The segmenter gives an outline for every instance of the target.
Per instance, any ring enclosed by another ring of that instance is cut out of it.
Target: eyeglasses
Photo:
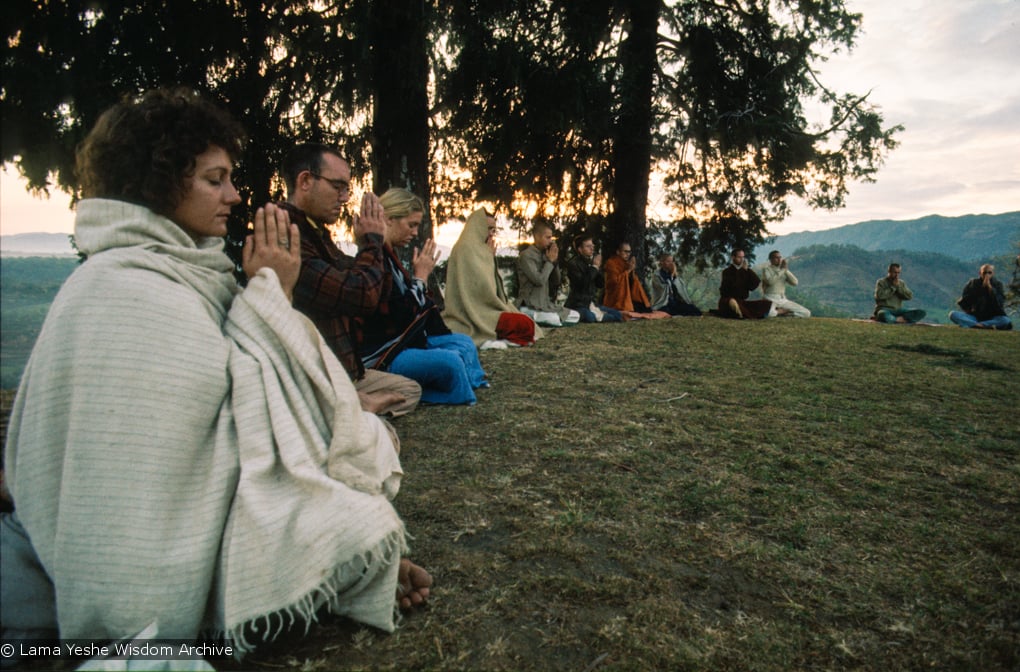
[[[327,182],[338,194],[342,196],[350,193],[350,183],[344,180],[328,178],[320,174],[309,171],[309,172],[313,177]]]

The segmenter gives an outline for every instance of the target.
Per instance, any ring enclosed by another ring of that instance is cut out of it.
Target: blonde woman
[[[476,404],[475,388],[488,387],[474,342],[465,335],[452,333],[443,320],[425,284],[439,258],[439,251],[432,238],[413,248],[410,273],[401,262],[395,250],[409,246],[417,237],[425,209],[422,199],[406,189],[392,188],[380,197],[386,219],[384,238],[384,266],[392,280],[392,289],[375,313],[360,319],[362,338],[359,353],[366,366],[411,378],[422,386],[422,402],[437,404]]]

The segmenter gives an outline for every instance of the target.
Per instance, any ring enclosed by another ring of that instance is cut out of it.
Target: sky
[[[870,93],[870,101],[880,107],[887,125],[901,124],[906,128],[897,137],[901,144],[888,157],[873,183],[852,183],[845,208],[835,212],[818,211],[794,201],[792,217],[769,228],[773,234],[820,230],[876,219],[908,220],[928,215],[992,214],[1020,210],[1020,0],[847,0],[849,10],[863,14],[862,32],[852,53],[835,55],[819,67],[822,81],[840,93]],[[50,232],[69,233],[74,225],[68,197],[52,189],[49,201],[29,196],[10,165],[0,174],[0,233]],[[455,239],[460,227],[438,226],[438,239]]]

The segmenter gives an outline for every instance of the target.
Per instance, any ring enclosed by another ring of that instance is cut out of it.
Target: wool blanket
[[[451,251],[447,266],[443,319],[451,330],[471,337],[477,346],[497,338],[497,325],[503,313],[521,313],[508,297],[491,250],[486,242],[488,234],[488,215],[484,209],[478,209],[470,215],[460,236]],[[535,326],[534,339],[543,336],[541,329]]]
[[[113,200],[91,199],[78,203],[76,243],[89,259],[69,278],[52,305],[23,376],[10,421],[5,464],[18,515],[54,588],[61,637],[98,640],[128,637],[155,623],[162,638],[192,639],[201,634],[222,635],[242,652],[297,618],[312,620],[317,608],[328,602],[334,611],[388,631],[394,629],[396,576],[405,541],[404,526],[389,501],[399,487],[400,465],[387,431],[378,417],[362,411],[351,381],[311,323],[292,309],[272,270],[263,269],[239,292],[220,239],[192,241],[176,224],[141,207]]]

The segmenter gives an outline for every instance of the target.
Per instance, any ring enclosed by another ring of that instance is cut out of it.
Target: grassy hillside
[[[955,303],[967,281],[977,275],[977,267],[945,255],[898,250],[873,252],[846,245],[817,245],[787,251],[792,270],[801,284],[788,290],[787,297],[808,307],[814,315],[822,317],[851,317],[864,318],[870,316],[874,307],[873,293],[876,281],[885,275],[890,262],[895,261],[903,265],[903,278],[916,296],[907,306],[927,310],[926,322],[948,324],[948,312],[956,308]],[[699,274],[692,269],[685,269],[685,279],[696,303],[703,308],[711,308],[717,304],[720,270],[714,270]],[[1008,284],[1013,262],[1008,259],[996,260],[1002,280]],[[755,263],[756,268],[766,260],[759,259]],[[757,299],[759,291],[751,295]]]
[[[393,636],[327,616],[304,637],[304,627],[242,661],[214,660],[220,670],[428,669],[433,670],[639,670],[742,671],[923,669],[1000,671],[1020,669],[1020,385],[1020,332],[977,332],[948,327],[890,326],[847,320],[749,322],[680,318],[666,321],[580,326],[554,331],[532,348],[481,353],[492,384],[475,407],[426,407],[396,421],[406,475],[396,503],[413,535],[413,557],[435,572],[432,606],[410,616]]]
[[[788,253],[797,248],[815,245],[850,245],[871,251],[888,250],[905,250],[943,254],[964,261],[982,263],[990,258],[1009,254],[1020,240],[1020,211],[992,215],[969,215],[957,217],[929,216],[907,221],[877,220],[839,227],[823,231],[794,233],[777,237],[774,244],[758,249],[763,260],[769,248],[778,247]]]
[[[0,261],[0,343],[0,387],[7,389],[16,387],[42,324],[49,306],[63,282],[79,264],[77,258],[35,257],[3,257]]]
[[[924,309],[927,313],[926,322],[948,323],[947,312],[956,308],[955,303],[967,281],[977,275],[977,268],[972,265],[944,255],[900,250],[871,252],[856,247],[831,245],[799,248],[791,255],[791,270],[797,275],[800,285],[788,294],[793,299],[806,298],[815,302],[819,309],[816,313],[821,316],[849,315],[856,317],[869,317],[874,309],[873,293],[876,281],[886,275],[889,263],[895,261],[903,266],[902,278],[913,292],[915,298],[907,303],[907,307]]]
[[[976,275],[975,266],[943,255],[900,251],[869,252],[856,247],[839,245],[817,246],[786,251],[793,258],[791,267],[801,282],[800,286],[789,291],[790,298],[807,306],[818,317],[867,317],[873,309],[872,297],[875,281],[885,274],[888,262],[896,260],[904,265],[904,278],[915,293],[916,299],[908,305],[925,309],[928,313],[927,322],[945,323],[965,282]],[[2,274],[2,301],[0,305],[0,343],[2,350],[0,361],[0,387],[7,389],[16,387],[49,305],[63,281],[79,265],[76,258],[32,257],[23,258],[5,257],[0,262]],[[714,307],[718,299],[719,270],[696,275],[688,270],[686,277],[693,299],[704,309]],[[1005,258],[997,261],[1002,279],[1008,281],[1012,260]],[[507,287],[512,292],[516,284],[511,270],[507,277]],[[512,270],[513,258],[501,259]]]
[[[703,318],[617,325],[589,325],[556,331],[532,349],[482,353],[493,384],[474,408],[430,407],[396,421],[407,478],[396,503],[414,536],[414,556],[436,572],[435,601],[393,637],[330,618],[307,639],[286,639],[245,662],[248,669],[726,670],[858,669],[1016,669],[1020,664],[1020,430],[1013,409],[1020,408],[1020,339],[1016,332],[975,333],[954,328],[886,326],[842,320],[740,322]]]

